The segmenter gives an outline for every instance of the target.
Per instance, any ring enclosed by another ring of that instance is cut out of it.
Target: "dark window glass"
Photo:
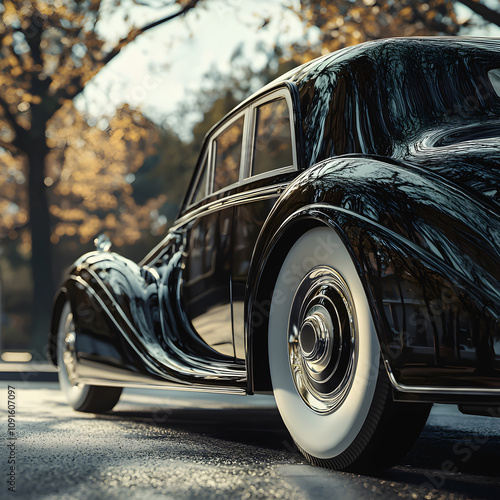
[[[288,166],[293,165],[291,134],[288,107],[285,98],[281,98],[262,105],[257,108],[256,113],[256,131],[254,149],[252,175],[256,175],[276,169]]]
[[[215,192],[238,181],[242,147],[242,141],[244,117],[241,117],[232,124],[232,125],[219,135],[215,141],[216,153],[215,173],[214,180],[213,191]]]

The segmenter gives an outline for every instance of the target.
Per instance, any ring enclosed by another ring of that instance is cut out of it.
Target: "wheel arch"
[[[364,278],[362,269],[351,246],[349,239],[335,219],[337,214],[335,207],[326,208],[312,204],[305,206],[290,216],[278,227],[273,236],[267,243],[258,263],[254,263],[252,275],[256,277],[248,287],[249,293],[246,303],[247,355],[249,393],[258,392],[272,392],[272,385],[269,367],[268,344],[268,327],[272,293],[279,273],[284,256],[291,248],[298,238],[311,229],[319,227],[326,227],[337,234],[346,246],[356,268],[369,302],[376,328],[381,350],[384,351],[385,339],[379,332],[381,327],[381,322],[377,321],[378,315],[375,301],[371,299],[371,291]]]

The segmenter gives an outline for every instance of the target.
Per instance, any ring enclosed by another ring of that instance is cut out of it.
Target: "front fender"
[[[56,340],[59,318],[64,302],[69,301],[77,334],[77,347],[79,364],[93,364],[97,361],[107,364],[114,371],[128,370],[137,371],[137,367],[143,367],[142,373],[155,377],[161,377],[162,373],[154,359],[150,354],[156,352],[161,339],[161,330],[158,312],[158,284],[154,275],[145,267],[138,266],[133,262],[114,253],[102,252],[91,252],[78,259],[68,271],[54,303],[50,341],[52,362],[56,362]]]
[[[372,158],[341,157],[323,162],[306,171],[291,184],[276,204],[261,233],[253,257],[247,291],[247,350],[255,387],[269,389],[268,375],[262,367],[268,359],[259,353],[267,351],[267,318],[272,290],[284,255],[298,237],[308,228],[325,223],[338,233],[351,253],[370,302],[383,354],[394,384],[400,387],[428,387],[461,389],[500,388],[499,356],[500,352],[500,272],[499,263],[500,224],[498,214],[471,194],[432,173],[410,165],[391,163]]]

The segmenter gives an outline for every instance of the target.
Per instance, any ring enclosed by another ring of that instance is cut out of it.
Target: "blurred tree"
[[[450,0],[337,0],[333,1],[319,0],[301,0],[299,8],[294,11],[304,23],[305,30],[317,30],[316,35],[307,39],[315,41],[304,44],[299,42],[292,47],[292,56],[296,61],[304,62],[314,57],[348,46],[369,40],[399,36],[456,35],[465,24],[458,21],[455,10],[457,2],[466,5],[488,22],[499,24],[500,13],[494,11],[478,0],[466,0],[462,1]]]
[[[39,352],[43,350],[54,288],[51,267],[51,228],[47,190],[56,179],[47,175],[47,158],[57,134],[54,120],[63,122],[68,110],[67,103],[82,92],[87,82],[120,53],[122,49],[146,31],[186,13],[195,7],[201,0],[94,0],[56,0],[49,2],[38,0],[4,0],[0,5],[0,145],[1,161],[5,165],[0,174],[8,187],[2,190],[0,205],[3,210],[0,225],[1,234],[12,233],[20,225],[28,224],[31,232],[31,255],[33,286],[33,347]],[[136,27],[130,20],[130,12],[134,4],[159,8],[173,7],[174,12],[140,28]],[[114,14],[122,16],[122,22],[129,30],[126,36],[112,44],[102,36],[104,20]],[[27,193],[20,189],[27,181]],[[80,158],[82,167],[90,165]],[[57,189],[64,190],[63,182]],[[68,225],[64,231],[71,231]]]
[[[113,244],[118,246],[134,244],[141,236],[141,230],[149,229],[154,221],[150,217],[167,199],[162,192],[153,197],[150,192],[140,205],[134,201],[132,185],[137,171],[144,163],[148,156],[155,154],[159,131],[140,113],[124,105],[108,122],[103,118],[98,126],[89,127],[82,115],[69,109],[64,113],[57,113],[47,127],[47,144],[52,148],[47,158],[45,183],[52,187],[50,212],[57,222],[51,236],[52,243],[56,244],[65,236],[77,236],[83,245],[88,242],[105,229],[112,238]]]

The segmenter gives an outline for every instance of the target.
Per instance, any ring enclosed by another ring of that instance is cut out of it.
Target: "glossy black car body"
[[[268,351],[269,315],[276,281],[285,257],[299,237],[314,228],[328,228],[338,236],[351,257],[366,295],[381,351],[381,358],[394,401],[459,403],[461,410],[494,415],[500,406],[500,40],[491,39],[396,39],[367,43],[324,56],[281,77],[242,103],[207,135],[194,176],[178,218],[168,235],[139,265],[110,252],[98,251],[82,256],[68,273],[55,301],[53,326],[50,337],[51,358],[57,365],[57,333],[62,307],[69,301],[76,334],[67,352],[73,382],[95,386],[149,386],[249,394],[272,391]],[[224,173],[217,170],[220,161],[226,165]]]

